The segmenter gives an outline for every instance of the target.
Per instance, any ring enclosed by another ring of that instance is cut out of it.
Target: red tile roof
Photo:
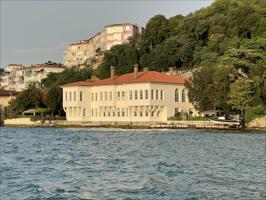
[[[148,71],[146,72],[138,72],[138,75],[136,79],[134,79],[134,73],[125,74],[120,76],[116,76],[114,80],[110,78],[101,80],[97,80],[92,82],[81,81],[70,83],[63,85],[63,87],[68,86],[90,86],[109,85],[117,85],[133,83],[143,83],[147,82],[158,83],[163,83],[180,84],[184,84],[185,80],[184,78],[176,76],[163,74],[159,72],[153,71]]]

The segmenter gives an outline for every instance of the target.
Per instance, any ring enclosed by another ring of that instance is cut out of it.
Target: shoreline
[[[162,129],[169,130],[206,130],[225,131],[246,131],[257,132],[261,132],[266,134],[266,128],[246,128],[240,129],[242,128],[236,129],[232,129],[212,128],[192,128],[194,127],[186,128],[175,128],[163,127],[157,128],[146,126],[141,126],[131,125],[133,126],[125,125],[118,125],[114,126],[110,125],[92,126],[80,125],[61,125],[49,126],[45,126],[25,125],[0,125],[0,127],[9,128],[30,128],[28,129],[35,128],[94,128],[99,129],[103,128],[110,129],[114,128],[121,129],[133,129],[138,130],[142,129],[149,130],[158,130]]]
[[[6,119],[2,125],[4,127],[13,127],[36,128],[47,128],[51,127],[60,128],[109,128],[132,129],[176,129],[209,130],[232,130],[255,131],[265,131],[266,133],[266,128],[265,124],[261,123],[253,124],[252,126],[247,122],[245,128],[243,128],[239,125],[234,123],[218,123],[211,121],[174,121],[160,122],[156,121],[152,122],[107,122],[98,121],[96,122],[82,121],[77,122],[75,121],[57,120],[43,121],[45,122],[39,121],[31,121],[30,118],[15,118],[11,119]]]

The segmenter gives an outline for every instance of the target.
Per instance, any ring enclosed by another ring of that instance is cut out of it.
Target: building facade
[[[143,33],[143,27],[142,27],[128,23],[122,24],[116,24],[105,26],[103,30],[87,40],[82,40],[76,43],[69,44],[66,51],[64,53],[64,66],[71,67],[77,65],[83,65],[87,59],[100,57],[99,52],[103,52],[107,50],[110,50],[112,46],[120,44],[127,43],[129,38],[135,35]]]
[[[21,91],[27,88],[30,84],[35,83],[40,83],[42,79],[46,78],[49,73],[58,73],[62,72],[65,68],[62,64],[53,63],[51,62],[47,62],[49,63],[42,64],[32,65],[28,67],[23,67],[5,70],[5,71],[0,77],[0,88],[4,89],[5,90],[10,90]]]
[[[9,105],[9,101],[14,98],[16,98],[16,96],[20,93],[16,91],[12,91],[0,89],[0,109],[1,109],[8,106]]]
[[[183,111],[191,115],[196,115],[198,114],[191,103],[188,101],[187,92],[184,86],[184,79],[176,76],[159,73],[160,72],[150,71],[139,72],[136,66],[133,73],[131,73],[119,76],[114,76],[114,69],[111,70],[111,77],[107,79],[94,81],[95,82],[78,82],[67,84],[62,86],[63,90],[63,107],[66,113],[67,121],[74,122],[146,122],[167,121],[168,118],[175,115],[175,113]]]

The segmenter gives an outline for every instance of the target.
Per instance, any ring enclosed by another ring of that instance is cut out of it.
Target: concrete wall
[[[14,118],[12,119],[5,119],[4,121],[4,125],[17,126],[33,126],[34,124],[39,122],[40,123],[39,121],[34,122],[29,119],[31,118]]]
[[[259,118],[257,118],[255,119],[250,122],[246,123],[246,127],[249,128],[255,128],[262,129],[266,129],[266,116],[263,117]]]

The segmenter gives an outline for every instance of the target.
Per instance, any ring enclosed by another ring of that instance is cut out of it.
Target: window
[[[179,90],[177,88],[175,91],[175,102],[179,102]]]
[[[145,90],[145,99],[148,99],[148,90]]]
[[[120,109],[118,108],[117,112],[117,116],[120,117]]]
[[[135,91],[135,98],[137,101],[138,97],[138,91]]]
[[[86,110],[87,109],[83,108],[83,117],[87,116],[86,115]]]
[[[83,93],[84,92],[80,91],[80,101],[84,100],[83,99]]]
[[[107,92],[104,92],[104,100],[107,101]]]
[[[140,111],[139,115],[140,113],[140,117],[142,117],[142,111]]]
[[[65,101],[67,101],[67,92],[65,92]]]
[[[164,95],[164,91],[162,89],[160,92],[160,99],[163,100]]]
[[[122,109],[122,113],[121,114],[123,118],[125,116],[125,112],[123,107]]]
[[[140,99],[143,99],[143,92],[144,91],[140,90]]]
[[[131,92],[130,90],[129,95],[130,100],[132,100],[133,96],[132,91]]]
[[[147,110],[146,113],[147,118],[149,115]]]
[[[154,99],[154,90],[151,90],[151,99]]]
[[[120,90],[119,92],[118,90],[117,95],[118,100],[120,100]]]
[[[69,100],[72,101],[72,92],[69,92]]]
[[[159,99],[159,92],[160,91],[156,90],[156,100]]]
[[[134,116],[137,117],[137,111],[134,111]]]
[[[104,100],[103,99],[103,92],[100,92],[100,101]]]
[[[112,92],[109,92],[109,100],[112,101]]]
[[[184,88],[182,91],[182,102],[186,102],[186,90]]]
[[[95,101],[97,101],[97,98],[98,96],[96,91],[95,96]]]
[[[124,91],[120,92],[122,93],[122,100],[126,99],[125,98],[125,92]]]

